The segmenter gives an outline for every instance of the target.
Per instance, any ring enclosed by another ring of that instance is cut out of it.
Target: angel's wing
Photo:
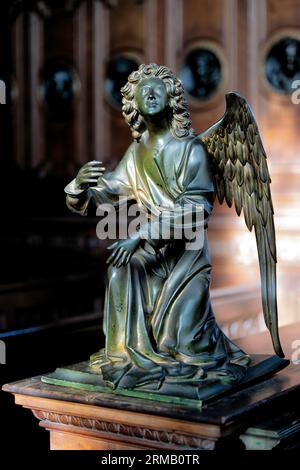
[[[222,119],[204,132],[199,136],[204,143],[209,154],[212,159],[212,165],[215,188],[218,200],[221,204],[225,201],[230,208],[233,201],[238,215],[243,211],[246,224],[249,230],[251,230],[254,225],[260,266],[262,289],[262,302],[265,321],[271,335],[274,349],[277,355],[284,357],[279,338],[277,310],[276,275],[276,247],[273,214],[273,208],[270,190],[270,178],[267,165],[266,155],[253,114],[246,100],[238,94],[231,92],[226,95],[226,111]]]

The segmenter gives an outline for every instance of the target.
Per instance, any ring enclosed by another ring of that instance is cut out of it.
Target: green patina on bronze
[[[113,390],[155,389],[157,394],[168,382],[171,396],[185,397],[183,382],[199,389],[210,380],[217,381],[225,387],[242,382],[250,363],[250,357],[225,336],[217,324],[212,309],[209,294],[211,267],[206,231],[215,196],[230,206],[234,203],[238,215],[243,211],[247,227],[255,230],[261,272],[263,308],[266,324],[270,331],[275,351],[279,356],[283,356],[278,334],[276,290],[276,250],[270,182],[265,153],[254,117],[246,100],[235,93],[226,94],[227,107],[223,118],[198,137],[192,128],[181,83],[167,67],[151,64],[140,66],[139,70],[131,74],[122,92],[123,98],[123,114],[132,131],[134,141],[115,170],[107,173],[100,162],[92,161],[83,166],[76,177],[65,189],[68,207],[75,212],[85,216],[92,202],[98,206],[103,203],[117,204],[120,197],[137,203],[141,211],[148,214],[151,209],[151,220],[131,237],[114,242],[109,260],[107,286],[104,310],[104,331],[106,338],[105,348],[91,357],[90,369]],[[195,207],[203,204],[205,232],[203,247],[197,250],[186,250],[186,240],[178,240],[171,237],[145,240],[143,236],[148,230],[148,224],[159,225],[163,217],[174,224],[177,208]]]
[[[113,394],[122,397],[129,397],[162,402],[163,403],[178,404],[200,410],[202,406],[202,401],[196,398],[192,399],[161,394],[148,391],[137,390],[117,388],[115,389],[105,386],[103,381],[103,385],[99,385],[99,376],[86,372],[84,373],[80,371],[72,370],[65,368],[56,369],[55,373],[42,376],[42,382],[54,385],[58,385],[77,388],[93,392],[98,392],[104,394]]]
[[[109,387],[100,374],[92,369],[89,361],[84,362],[61,368],[57,368],[54,372],[41,377],[41,381],[46,384],[70,387],[89,392],[100,394],[99,399],[102,402],[113,397],[119,397],[119,404],[126,407],[128,400],[124,401],[126,397],[130,400],[137,399],[152,401],[154,406],[159,402],[163,404],[174,405],[180,405],[180,407],[192,409],[200,412],[203,406],[216,400],[250,387],[274,374],[288,365],[290,361],[282,359],[277,356],[270,356],[256,355],[252,357],[251,366],[246,369],[245,374],[242,380],[236,383],[220,381],[218,377],[201,379],[194,377],[193,382],[190,378],[178,377],[167,377],[162,381],[151,381],[151,388],[148,383],[138,388],[132,389],[118,387],[116,388]],[[174,388],[174,380],[176,384],[176,388]]]

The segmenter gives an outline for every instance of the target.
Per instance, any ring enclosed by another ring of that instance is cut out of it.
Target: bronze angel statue
[[[234,204],[238,216],[243,212],[248,229],[255,231],[260,265],[264,319],[271,335],[276,355],[283,357],[278,331],[276,292],[276,249],[270,181],[265,152],[253,114],[245,99],[233,92],[226,94],[226,110],[222,119],[200,135],[193,131],[181,81],[166,67],[153,64],[142,65],[128,77],[128,81],[121,91],[123,98],[123,115],[132,132],[133,142],[114,171],[106,172],[101,162],[93,161],[83,165],[76,178],[65,188],[68,208],[85,216],[93,203],[97,206],[103,203],[117,204],[120,198],[137,203],[140,211],[145,213],[147,222],[126,239],[120,239],[113,243],[108,261],[107,285],[104,309],[103,327],[106,338],[105,347],[90,358],[90,369],[101,376],[105,384],[113,388],[165,391],[172,384],[180,395],[180,384],[194,383],[199,388],[210,380],[231,383],[241,382],[252,359],[222,332],[215,319],[209,295],[211,264],[206,234],[215,196],[230,207]],[[159,224],[162,219],[173,221],[179,208],[192,207],[198,204],[204,208],[204,240],[200,250],[186,250],[185,240],[160,236],[152,239],[143,236],[151,224]]]

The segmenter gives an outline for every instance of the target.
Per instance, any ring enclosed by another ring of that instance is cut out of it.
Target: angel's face
[[[147,78],[141,80],[137,86],[135,96],[136,105],[138,110],[142,116],[152,116],[156,115],[160,113],[166,108],[168,101],[168,94],[163,80],[159,78],[155,77]]]

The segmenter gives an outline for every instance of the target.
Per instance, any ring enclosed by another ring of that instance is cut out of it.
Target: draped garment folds
[[[106,383],[112,387],[132,388],[154,383],[157,388],[165,376],[188,377],[207,375],[207,371],[218,370],[226,374],[229,364],[245,366],[249,363],[249,357],[235,345],[222,333],[215,320],[209,296],[211,265],[206,236],[207,222],[213,206],[214,189],[209,170],[206,151],[201,141],[194,137],[179,139],[172,137],[160,151],[149,151],[143,142],[132,144],[115,170],[102,176],[97,185],[86,190],[77,190],[74,179],[66,188],[68,208],[82,215],[86,215],[91,199],[98,205],[104,203],[116,204],[120,197],[136,201],[141,211],[151,211],[153,224],[162,218],[174,220],[175,208],[194,205],[203,205],[205,222],[203,248],[186,250],[185,240],[167,239],[143,240],[127,265],[119,268],[109,264],[103,326],[106,339],[105,348],[91,357],[91,363],[94,368],[99,368]],[[148,226],[142,226],[140,231],[146,231]]]

